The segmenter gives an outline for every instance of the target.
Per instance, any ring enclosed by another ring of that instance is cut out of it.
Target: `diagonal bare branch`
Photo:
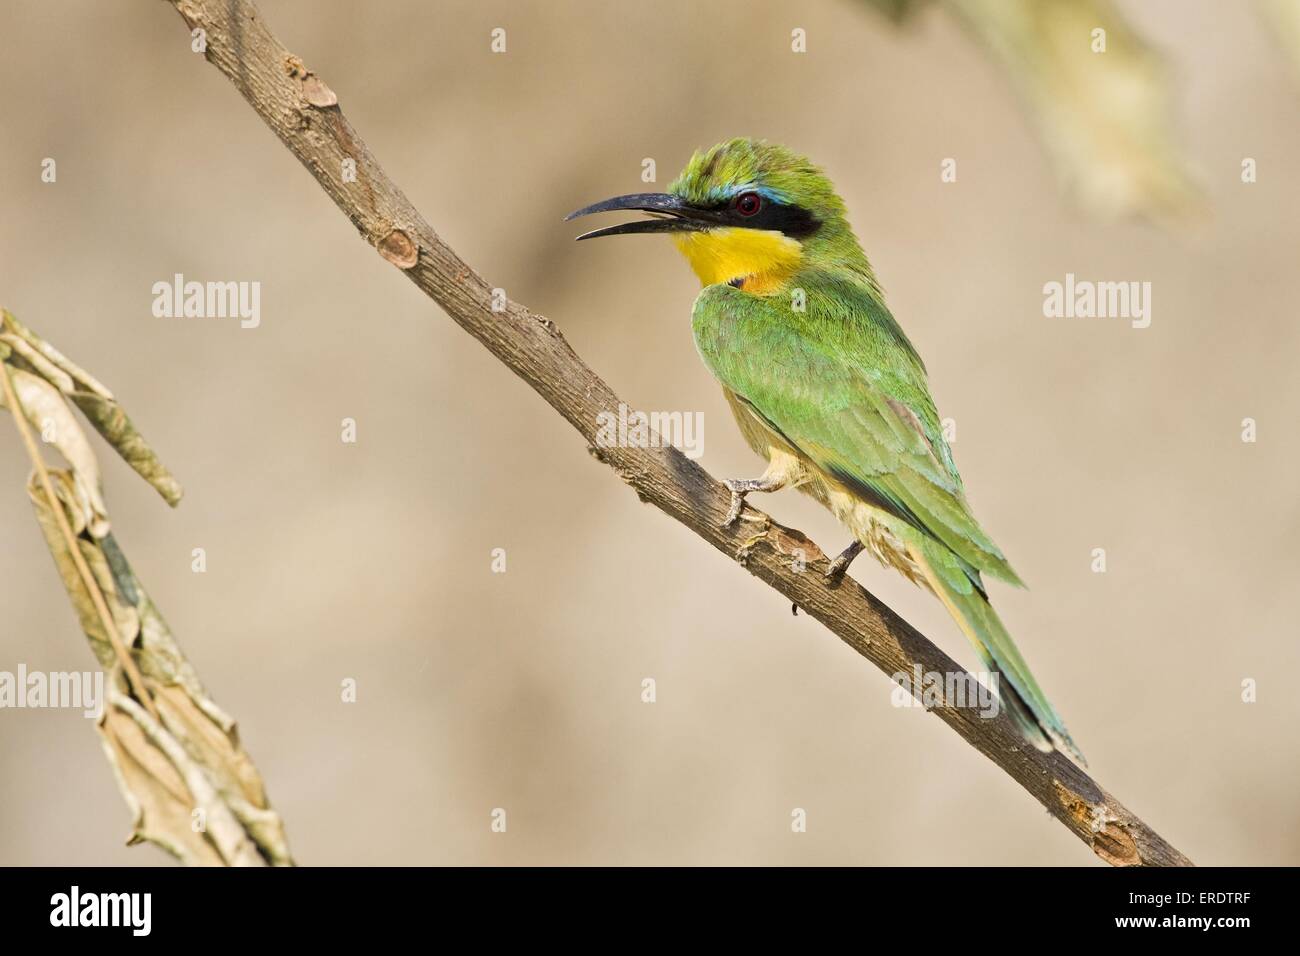
[[[574,353],[553,322],[514,302],[494,311],[491,288],[435,232],[388,177],[343,114],[334,91],[273,36],[252,0],[169,0],[192,31],[204,30],[207,59],[226,76],[349,218],[365,240],[541,396],[582,435],[593,455],[607,464],[645,500],[684,525],[806,611],[886,674],[913,671],[961,672],[957,664],[871,594],[851,581],[832,589],[821,578],[828,561],[810,539],[751,509],[739,527],[720,529],[730,496],[705,470],[673,448],[598,447],[597,415],[619,408],[620,397]],[[1028,748],[1006,714],[990,719],[946,703],[934,712],[975,748],[996,763],[1106,862],[1116,865],[1192,865],[1190,861],[1061,754]],[[806,571],[794,558],[805,555]]]

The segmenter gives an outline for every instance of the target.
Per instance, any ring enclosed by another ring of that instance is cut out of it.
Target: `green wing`
[[[1022,582],[971,513],[926,384],[923,364],[889,313],[865,284],[848,278],[806,272],[796,283],[806,291],[805,311],[796,311],[787,296],[758,297],[724,285],[708,287],[697,300],[692,321],[698,349],[713,374],[819,468],[960,558],[965,574],[981,590],[980,571],[1017,585]]]
[[[821,469],[897,519],[899,536],[915,547],[931,584],[986,662],[1006,680],[998,689],[1011,715],[1029,741],[1043,750],[1055,746],[1084,760],[984,594],[981,572],[1018,585],[1020,580],[971,513],[926,384],[924,368],[914,349],[871,288],[853,278],[804,273],[796,284],[806,292],[805,311],[796,311],[784,296],[757,297],[728,286],[709,286],[697,300],[692,323],[698,349],[715,376],[790,444]]]

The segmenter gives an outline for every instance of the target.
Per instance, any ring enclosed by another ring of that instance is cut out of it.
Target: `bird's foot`
[[[739,518],[743,509],[746,495],[753,492],[769,492],[778,490],[784,486],[782,482],[772,480],[765,477],[757,479],[731,480],[724,480],[723,484],[727,487],[731,494],[731,500],[728,512],[720,527],[727,528],[734,524]]]
[[[735,557],[740,566],[746,566],[755,546],[761,541],[765,539],[771,529],[771,520],[763,516],[759,531],[744,541],[735,552]]]
[[[827,581],[831,583],[838,583],[844,576],[850,564],[863,551],[864,545],[859,541],[855,540],[842,551],[830,564],[825,574]]]

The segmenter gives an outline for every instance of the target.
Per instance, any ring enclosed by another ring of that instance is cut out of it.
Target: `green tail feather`
[[[975,586],[955,556],[937,543],[925,542],[921,549],[931,564],[932,582],[942,589],[945,602],[960,618],[960,623],[988,667],[999,675],[999,694],[1009,714],[1018,725],[1028,740],[1041,750],[1058,749],[1068,753],[1086,767],[1086,761],[1061,720],[1037,683],[1020,653],[988,600]]]

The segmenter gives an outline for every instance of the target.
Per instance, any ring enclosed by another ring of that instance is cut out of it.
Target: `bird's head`
[[[734,139],[695,154],[666,193],[646,193],[621,196],[590,205],[569,215],[568,219],[604,211],[633,210],[648,212],[652,217],[588,232],[578,239],[637,233],[669,233],[705,286],[726,282],[758,295],[781,291],[789,279],[809,261],[858,268],[869,268],[846,221],[844,207],[828,178],[805,158],[780,145],[749,139]]]

